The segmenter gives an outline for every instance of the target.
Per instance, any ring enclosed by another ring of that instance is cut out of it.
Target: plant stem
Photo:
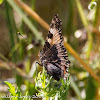
[[[85,14],[84,15],[84,11],[79,0],[75,0],[77,5],[77,9],[78,8],[81,19],[82,22],[84,26],[87,31],[88,35],[88,47],[87,54],[87,58],[89,58],[91,49],[92,49],[92,35],[90,31],[88,29],[89,24]]]
[[[6,9],[7,22],[8,26],[9,33],[10,41],[11,48],[13,48],[15,46],[14,33],[17,33],[15,32],[14,21],[13,23],[14,19],[13,21],[14,17],[13,19],[13,13],[11,8],[7,2],[8,1],[4,1]],[[16,62],[14,61],[16,61],[16,56],[15,51],[12,56],[12,61]]]
[[[81,95],[79,89],[76,84],[73,80],[71,76],[70,75],[70,79],[71,85],[75,92],[78,98],[78,100],[82,100]]]
[[[67,44],[64,42],[65,47],[69,50],[72,55],[79,61],[90,74],[96,81],[97,79],[97,81],[100,85],[100,78],[92,71],[91,67],[86,64],[80,57],[77,53],[77,52],[74,51],[69,44]]]

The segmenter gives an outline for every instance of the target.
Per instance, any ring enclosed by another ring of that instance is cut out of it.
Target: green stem
[[[81,20],[83,23],[86,29],[89,30],[87,29],[88,23],[87,19],[84,13],[84,11],[79,0],[75,0],[77,5],[77,9],[78,8],[81,19]]]
[[[70,76],[71,87],[72,87],[76,94],[78,98],[78,100],[82,100],[79,88],[78,87],[75,82],[74,82],[72,77]]]
[[[5,6],[6,10],[7,21],[9,33],[10,40],[11,48],[13,48],[15,46],[14,33],[16,33],[15,27],[14,23],[13,12],[6,0],[3,2],[5,2]],[[16,60],[16,56],[15,51],[12,56],[12,59],[15,63]]]
[[[84,15],[84,11],[79,0],[75,0],[77,5],[77,9],[78,8],[81,19],[82,22],[84,26],[87,31],[88,35],[88,46],[87,55],[87,59],[90,55],[90,52],[92,48],[92,35],[88,29],[88,26],[89,24],[85,14]]]
[[[35,7],[35,0],[31,0],[31,7],[34,11]]]
[[[96,10],[94,24],[93,22],[94,25],[93,26],[98,28],[100,24],[100,1],[98,1],[97,4]]]

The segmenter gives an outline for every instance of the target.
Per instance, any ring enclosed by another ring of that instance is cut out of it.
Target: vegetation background
[[[69,100],[78,100],[76,99],[83,100],[100,100],[100,0],[91,0],[93,1],[87,0],[21,0],[23,1],[15,0],[0,0],[0,54],[0,100],[5,100],[8,98],[2,98],[1,96],[9,94],[7,87],[7,85],[3,81],[7,81],[13,84],[21,90],[22,95],[26,95],[24,94],[28,91],[28,95],[32,95],[36,94],[35,85],[34,80],[36,76],[36,72],[35,74],[36,69],[35,62],[40,60],[39,59],[38,54],[39,52],[43,47],[44,42],[48,32],[49,26],[50,23],[55,14],[58,14],[63,23],[62,28],[64,39],[64,44],[68,51],[69,60],[71,61],[70,70],[70,86],[67,97],[65,97]],[[37,72],[42,71],[42,67],[38,66]],[[17,32],[20,32],[23,36],[23,37],[18,35]]]

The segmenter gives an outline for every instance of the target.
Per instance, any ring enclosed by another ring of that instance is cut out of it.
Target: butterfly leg
[[[41,66],[43,65],[41,64],[40,63],[36,61],[35,63],[36,67],[36,78],[37,76],[37,64]]]
[[[40,63],[36,61],[36,64],[40,65],[41,66],[43,65],[41,64]]]

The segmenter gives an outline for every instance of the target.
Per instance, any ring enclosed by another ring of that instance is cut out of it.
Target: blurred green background
[[[0,9],[0,96],[9,94],[7,87],[8,86],[4,84],[4,81],[7,81],[13,84],[20,89],[22,94],[25,95],[26,91],[28,91],[29,95],[32,95],[36,93],[34,81],[34,80],[36,76],[35,70],[36,72],[36,67],[35,62],[40,60],[39,59],[38,54],[39,52],[43,47],[44,42],[48,33],[48,30],[44,27],[46,27],[43,23],[42,27],[39,23],[41,20],[34,18],[30,15],[28,14],[26,10],[22,8],[23,7],[14,1],[19,1],[17,0],[1,0]],[[55,14],[58,14],[60,19],[62,20],[62,31],[64,38],[65,42],[69,43],[72,48],[76,51],[77,55],[79,55],[83,62],[84,62],[88,65],[89,65],[93,72],[94,73],[99,77],[100,77],[100,1],[98,0],[91,0],[93,1],[87,0],[22,0],[23,3],[27,5],[39,15],[43,20],[49,24],[51,23],[51,21]],[[74,56],[69,49],[68,51],[68,55],[71,62],[70,69],[70,77],[71,75],[70,82],[71,82],[67,97],[66,96],[67,100],[78,100],[76,99],[83,100],[100,100],[100,80],[98,79],[95,80],[84,67],[80,61],[74,57]],[[38,72],[42,71],[42,67],[38,65]],[[17,34],[17,32],[20,32],[23,36],[23,37]],[[4,98],[0,98],[0,100],[7,100]],[[30,9],[25,8],[28,10]]]

